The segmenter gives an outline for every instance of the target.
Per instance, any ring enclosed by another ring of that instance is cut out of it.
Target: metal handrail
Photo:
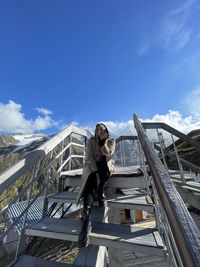
[[[137,140],[138,140],[137,136],[119,136],[119,137],[115,139],[116,143],[118,143],[123,140],[134,140],[132,141]]]
[[[134,115],[134,122],[136,130],[137,130],[138,136],[151,172],[158,195],[159,199],[161,203],[169,223],[170,229],[173,235],[174,240],[180,256],[183,266],[186,267],[200,266],[200,233],[198,229],[190,215],[184,203],[172,182],[168,173],[155,151],[144,130],[141,123],[138,119],[136,115]]]
[[[144,129],[157,129],[159,128],[164,130],[172,134],[188,143],[192,146],[196,147],[196,148],[200,149],[200,142],[194,140],[190,137],[189,136],[184,134],[181,132],[170,126],[165,123],[153,122],[142,122],[141,125],[142,125]]]

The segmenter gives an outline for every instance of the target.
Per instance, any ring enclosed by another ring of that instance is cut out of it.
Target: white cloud
[[[195,129],[199,129],[200,127],[200,115],[199,118],[191,116],[187,116],[185,117],[178,111],[169,110],[166,114],[157,114],[155,115],[151,118],[139,118],[140,121],[144,122],[163,122],[186,134],[191,131]],[[118,137],[122,135],[136,135],[136,129],[135,131],[133,120],[129,120],[125,122],[102,121],[107,126],[111,136],[116,137]],[[89,130],[92,132],[94,132],[95,125],[87,125],[83,126],[79,125],[81,127]]]
[[[195,4],[200,2],[197,0],[185,0],[180,5],[169,12],[163,17],[162,17],[157,25],[156,29],[151,31],[151,35],[147,36],[143,36],[140,41],[136,52],[140,56],[142,56],[149,52],[150,48],[154,47],[158,48],[158,47],[167,52],[177,52],[182,50],[190,41],[192,37],[198,39],[198,32],[195,32],[195,29],[190,27],[190,19],[193,19],[195,15],[199,14],[199,8]],[[176,5],[176,3],[173,4]]]
[[[36,110],[40,113],[44,115],[49,115],[53,114],[53,112],[47,109],[43,108],[36,108]]]
[[[130,120],[126,122],[119,122],[105,121],[103,122],[107,127],[109,131],[111,136],[113,136],[117,137],[123,135],[135,135],[136,133],[136,129],[135,131],[134,125],[132,120]]]
[[[190,29],[188,21],[192,16],[191,7],[198,1],[196,0],[192,0],[184,2],[181,6],[180,6],[169,13],[167,15],[164,20],[162,24],[161,33],[161,37],[163,44],[164,50],[172,52],[176,52],[180,50],[186,46],[189,42],[191,38],[191,36],[192,30]]]
[[[195,129],[196,129],[200,128],[200,122],[196,117],[195,119],[192,115],[184,117],[183,116],[179,111],[177,111],[169,110],[168,113],[161,115],[162,114],[157,114],[155,115],[151,118],[146,119],[143,121],[154,122],[163,122],[180,131],[187,134],[189,132]]]
[[[32,120],[32,131],[39,131],[44,130],[54,125],[54,123],[50,116],[46,116],[42,117],[38,116],[33,122]]]
[[[184,29],[180,26],[178,21],[167,21],[165,24],[163,31],[164,31],[163,35],[164,43],[164,49],[170,52],[176,52],[180,50],[186,46],[190,39],[191,33],[191,31],[189,30]]]
[[[168,113],[164,114],[157,114],[150,118],[142,120],[142,121],[149,122],[163,122],[185,134],[187,134],[193,130],[198,129],[200,129],[200,116],[198,117],[190,115],[185,117],[178,111],[169,110]],[[172,143],[171,134],[163,130],[159,130],[159,132],[162,132],[166,145],[168,145]],[[148,130],[148,136],[152,141],[154,140],[158,140],[156,131],[154,130]],[[174,136],[175,141],[178,138]]]
[[[195,4],[198,0],[189,0],[182,4],[182,6],[180,6],[176,9],[170,12],[169,15],[175,15],[179,14],[183,12],[187,12],[190,7]]]
[[[122,135],[135,135],[136,133],[136,129],[135,131],[134,125],[132,120],[130,120],[126,122],[120,122],[114,121],[116,122],[110,121],[100,121],[105,124],[108,129],[109,133],[110,133],[110,137],[118,137]],[[96,125],[89,124],[87,125],[80,125],[79,123],[79,127],[83,128],[90,131],[90,132],[94,134],[95,127]]]
[[[7,104],[1,103],[0,104],[0,132],[23,133],[31,133],[35,131],[41,131],[45,130],[50,127],[56,125],[56,124],[48,114],[51,114],[51,112],[45,109],[41,109],[37,111],[44,114],[43,116],[38,116],[33,120],[31,119],[29,120],[25,118],[25,114],[22,111],[22,107],[20,104],[13,102],[15,101],[10,100]]]
[[[165,20],[162,27],[162,37],[164,49],[171,52],[176,52],[185,47],[189,41],[190,40],[191,32],[190,30],[185,28],[186,18],[183,16],[169,15]]]
[[[35,131],[44,131],[49,127],[56,126],[60,125],[60,123],[53,121],[49,115],[40,116],[40,115],[35,118],[30,120],[26,119],[24,114],[22,111],[22,106],[10,100],[7,104],[0,103],[0,132],[25,133],[31,133]],[[140,118],[139,117],[140,121],[153,122],[163,122],[186,134],[191,131],[195,129],[200,129],[200,87],[189,94],[185,103],[190,108],[193,113],[192,115],[184,117],[179,111],[170,110],[165,114],[157,114],[152,117],[148,118]],[[132,119],[124,122],[112,121],[102,121],[108,128],[111,137],[117,137],[123,135],[136,135],[136,131],[134,127],[134,124]],[[90,130],[92,132],[94,132],[95,125],[82,125],[78,122],[74,120],[73,124],[80,127]],[[192,102],[192,107],[191,104],[191,100]]]
[[[79,127],[79,122],[77,121],[72,121],[71,124],[75,126]]]

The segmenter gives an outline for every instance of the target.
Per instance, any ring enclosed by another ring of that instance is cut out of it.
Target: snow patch
[[[27,134],[25,135],[13,135],[13,136],[18,143],[17,145],[20,146],[16,149],[21,149],[21,148],[31,144],[33,142],[37,140],[40,140],[44,138],[45,137],[47,136],[43,134]]]

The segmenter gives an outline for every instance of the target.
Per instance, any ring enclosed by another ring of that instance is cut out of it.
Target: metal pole
[[[84,165],[86,155],[87,143],[87,137],[84,137],[84,147],[85,145],[84,149],[84,153],[83,156],[84,154],[83,163]]]
[[[123,159],[123,166],[127,165],[126,164],[125,159],[125,153],[124,140],[122,140],[122,145]]]
[[[145,180],[146,188],[148,193],[151,195],[150,189],[149,188],[150,182],[149,177],[145,164],[145,158],[144,154],[142,150],[141,144],[140,143],[138,138],[138,143],[139,155],[140,165],[141,163],[143,174],[144,172]]]
[[[28,210],[27,210],[24,215],[22,226],[22,230],[21,230],[18,242],[17,247],[15,258],[17,259],[18,256],[24,251],[26,243],[26,239],[24,231],[25,231],[26,221],[28,213]],[[32,193],[33,184],[32,182],[34,179],[36,175],[36,164],[35,164],[32,171],[32,176],[30,186],[28,197],[27,203],[27,207],[28,207],[31,199]]]
[[[164,140],[161,132],[160,134],[158,131],[158,129],[156,129],[157,134],[160,145],[162,157],[164,165],[167,171],[168,169],[168,168],[165,157],[164,152]]]
[[[51,176],[51,167],[52,169],[51,162],[53,154],[53,149],[50,153],[48,163],[49,167],[47,171],[48,172],[46,184],[45,188],[44,197],[43,215],[42,216],[43,218],[46,217],[47,212],[48,208],[48,201],[47,197],[48,191],[49,183]]]
[[[70,141],[69,154],[69,158],[70,156],[69,163],[69,170],[71,170],[71,162],[72,148],[72,143],[71,145],[72,139],[72,132],[70,135],[70,139],[69,143]]]
[[[178,152],[176,148],[174,140],[173,135],[171,135],[172,140],[174,149],[178,164],[180,171],[180,175],[182,183],[186,184],[185,183],[185,177],[183,172],[183,168],[179,158]]]
[[[60,166],[62,166],[63,160],[63,152],[62,152],[62,155],[60,157]],[[65,138],[61,143],[61,151],[63,151],[63,150],[64,148],[64,142]]]
[[[123,157],[122,144],[122,139],[120,142],[120,150],[121,162],[121,166],[123,166]]]

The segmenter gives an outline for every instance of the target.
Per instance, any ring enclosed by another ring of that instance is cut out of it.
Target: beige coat
[[[84,167],[83,165],[83,170],[81,182],[81,186],[77,196],[77,205],[81,197],[86,184],[88,178],[91,173],[97,171],[97,167],[96,162],[98,158],[104,155],[106,156],[106,160],[108,168],[111,174],[114,172],[114,161],[111,157],[115,150],[115,147],[116,143],[114,139],[106,139],[106,140],[103,146],[101,147],[98,145],[95,137],[92,137],[89,141],[89,142],[86,153],[85,162]]]

